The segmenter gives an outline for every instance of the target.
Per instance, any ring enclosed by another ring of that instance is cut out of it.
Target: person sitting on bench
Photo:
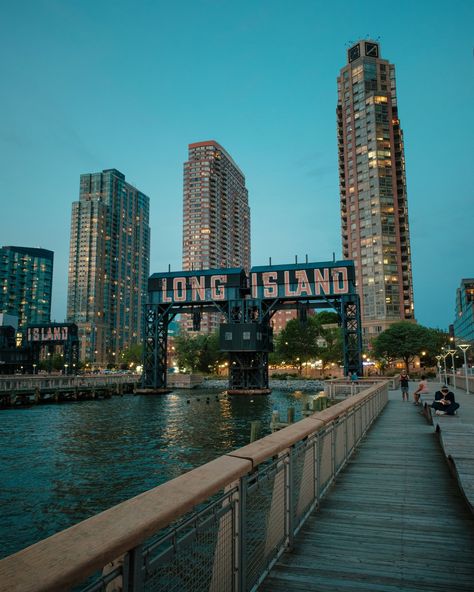
[[[455,398],[453,393],[449,390],[448,386],[444,385],[440,391],[435,392],[435,400],[432,404],[432,406],[435,410],[436,415],[454,415],[456,411],[459,407],[459,404],[455,402]]]

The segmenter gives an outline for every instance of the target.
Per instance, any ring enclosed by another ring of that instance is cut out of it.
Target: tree
[[[340,317],[336,312],[324,310],[315,315],[314,317],[321,326],[332,324],[340,324]]]
[[[430,336],[430,342],[424,350],[425,354],[423,357],[423,363],[428,366],[436,366],[437,362],[435,356],[439,354],[443,347],[448,348],[450,341],[449,334],[438,329],[434,329],[428,328],[427,330]]]
[[[196,339],[181,331],[175,338],[175,354],[177,366],[181,370],[189,370],[193,373],[196,369],[199,361],[199,351]]]
[[[319,348],[317,342],[320,332],[320,325],[314,317],[308,317],[306,322],[302,322],[298,319],[293,319],[288,322],[286,326],[279,334],[276,341],[276,348],[277,354],[283,359],[298,367],[298,373],[301,374],[303,363],[315,358],[318,356]]]
[[[122,351],[120,355],[120,364],[122,369],[130,368],[130,364],[136,365],[140,365],[143,360],[143,343],[137,343],[130,346],[130,347]]]
[[[323,328],[321,331],[321,337],[323,337],[326,343],[326,347],[321,347],[319,351],[319,356],[322,361],[323,369],[332,363],[336,363],[340,364],[343,356],[342,332],[340,328]]]
[[[433,331],[420,325],[404,321],[390,325],[388,329],[382,332],[373,342],[373,352],[377,359],[403,359],[408,373],[410,363],[424,351],[428,350],[432,345]]]
[[[180,369],[187,369],[193,372],[198,371],[204,373],[214,372],[218,363],[226,356],[219,350],[219,337],[217,332],[211,335],[203,334],[199,334],[195,336],[190,336],[182,331],[175,339],[175,352],[177,364]]]

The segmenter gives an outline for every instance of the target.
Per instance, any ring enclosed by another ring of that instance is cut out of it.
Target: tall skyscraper
[[[18,317],[18,329],[23,332],[28,324],[45,323],[50,323],[52,291],[52,284],[54,253],[47,249],[10,246],[0,248],[0,313],[10,314]]]
[[[150,251],[149,198],[126,181],[124,175],[116,169],[109,169],[98,173],[81,175],[79,201],[74,202],[72,208],[67,313],[68,321],[77,323],[79,329],[80,349],[80,359],[102,364],[118,362],[119,352],[142,339],[144,328],[144,314],[146,302]]]
[[[347,51],[348,62],[341,70],[338,79],[338,98],[337,113],[342,237],[343,257],[355,261],[357,285],[361,300],[363,339],[365,344],[395,321],[414,319],[411,258],[406,188],[403,135],[398,114],[395,74],[395,66],[381,57],[379,43],[362,39]]]
[[[217,142],[210,140],[188,145],[188,160],[184,165],[183,220],[183,270],[239,267],[250,268],[250,211],[248,203],[248,192],[245,186],[245,177],[230,155]],[[219,322],[218,315],[209,315],[202,320],[201,331],[208,332],[216,330]]]

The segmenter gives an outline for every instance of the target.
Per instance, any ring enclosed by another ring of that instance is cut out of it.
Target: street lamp
[[[447,386],[448,381],[447,378],[447,376],[446,359],[449,354],[448,352],[441,354],[442,358],[443,358],[444,372],[444,382]]]
[[[437,360],[437,366],[439,377],[439,381],[441,384],[441,361],[442,355],[436,355],[435,357]]]
[[[37,364],[33,364],[32,367],[33,365],[33,375],[37,374],[36,373],[36,370]]]
[[[467,350],[470,346],[469,344],[459,344],[458,347],[463,351],[464,361],[465,376],[466,386],[466,393],[469,394],[469,388],[468,373],[467,362],[467,358],[466,354]]]
[[[64,364],[65,371],[65,375],[69,374],[68,373],[68,364],[66,364],[68,363]]]
[[[447,349],[447,353],[451,355],[452,364],[453,380],[453,387],[456,388],[456,377],[455,370],[454,355],[456,352],[457,351],[453,349],[449,349],[448,351]]]

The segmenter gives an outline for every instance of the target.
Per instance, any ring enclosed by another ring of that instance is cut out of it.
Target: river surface
[[[0,538],[2,542],[0,557],[4,557],[114,505],[154,487],[220,455],[249,443],[251,421],[262,421],[262,435],[269,433],[272,410],[277,408],[285,421],[288,407],[296,407],[295,419],[300,419],[303,406],[313,395],[275,391],[269,396],[242,396],[226,397],[217,390],[174,391],[166,396],[140,396],[126,395],[105,400],[35,406],[28,408],[0,410]]]

